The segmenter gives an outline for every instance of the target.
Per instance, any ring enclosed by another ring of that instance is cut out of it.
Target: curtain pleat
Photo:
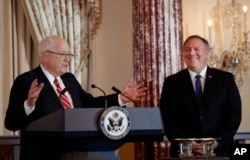
[[[144,81],[148,89],[145,97],[141,99],[140,103],[138,103],[138,107],[159,107],[160,95],[164,80],[164,78],[178,71],[183,68],[183,64],[181,55],[182,35],[182,21],[181,0],[133,0],[133,56],[134,78],[137,81]],[[169,143],[167,142],[156,142],[152,143],[135,143],[135,159],[140,160],[149,159],[148,155],[153,154],[152,159],[158,159],[159,156],[167,155]],[[146,148],[148,153],[144,153]]]

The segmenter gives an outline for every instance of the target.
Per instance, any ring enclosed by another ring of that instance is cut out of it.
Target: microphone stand
[[[105,108],[109,107],[108,106],[107,101],[107,97],[105,92],[103,91],[105,90],[103,90],[94,84],[91,85],[92,88],[96,88],[100,90],[103,94],[105,98]]]
[[[118,94],[120,94],[128,99],[136,105],[136,102],[133,101],[135,100],[133,100],[129,97],[122,93],[120,90],[113,86],[111,89]]]

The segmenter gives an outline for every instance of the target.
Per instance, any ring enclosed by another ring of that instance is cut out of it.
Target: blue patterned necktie
[[[195,84],[195,88],[196,100],[198,104],[200,104],[202,95],[201,79],[201,75],[196,75],[195,77],[196,79]]]

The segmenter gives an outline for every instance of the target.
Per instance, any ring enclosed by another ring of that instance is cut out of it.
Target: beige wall
[[[115,86],[121,90],[124,85],[132,76],[133,71],[132,68],[132,0],[103,0],[102,3],[102,21],[100,27],[97,31],[97,34],[94,38],[92,44],[93,49],[90,58],[89,69],[90,67],[89,76],[89,86],[93,83],[101,88],[108,94],[113,92],[111,89],[112,86]],[[127,143],[120,148],[117,152],[121,160],[134,160],[134,143]],[[100,91],[90,88],[89,91],[95,95],[103,95]],[[130,106],[133,104],[129,104]]]
[[[100,27],[97,31],[97,35],[94,37],[92,45],[93,49],[90,57],[90,61],[89,68],[90,68],[89,75],[90,84],[94,83],[108,93],[114,93],[111,89],[112,86],[115,86],[121,90],[124,85],[132,76],[132,19],[131,20],[132,12],[132,0],[102,0],[102,19]],[[93,91],[93,89],[88,90],[95,94],[102,94],[98,91]]]

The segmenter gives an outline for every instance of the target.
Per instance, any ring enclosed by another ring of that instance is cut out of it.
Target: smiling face
[[[68,43],[63,39],[59,37],[55,36],[47,38],[41,42],[40,47],[41,54],[40,57],[41,63],[46,70],[48,71],[55,77],[59,76],[67,72],[68,72],[70,60],[71,57],[69,55],[69,48],[70,50]]]
[[[199,74],[202,70],[207,64],[208,56],[209,52],[209,48],[207,41],[198,37],[191,37],[193,38],[189,38],[184,42],[183,55],[184,61],[188,68],[193,71]],[[205,44],[206,42],[207,44]]]

